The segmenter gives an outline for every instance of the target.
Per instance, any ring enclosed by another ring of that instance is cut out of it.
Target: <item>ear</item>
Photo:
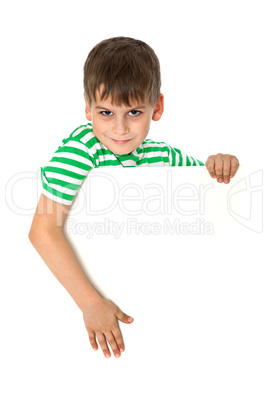
[[[92,115],[91,110],[88,104],[88,102],[84,94],[85,104],[85,112],[86,118],[90,121],[92,121]]]
[[[154,110],[152,118],[152,120],[156,121],[160,120],[161,117],[164,111],[164,95],[162,94],[161,93],[156,104]]]

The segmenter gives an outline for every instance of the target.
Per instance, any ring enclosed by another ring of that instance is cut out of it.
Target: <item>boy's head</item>
[[[84,65],[84,84],[86,108],[86,118],[92,122],[93,131],[96,138],[113,153],[122,155],[130,153],[144,141],[149,131],[151,120],[156,121],[160,119],[164,109],[163,96],[160,92],[161,79],[159,61],[153,50],[142,41],[124,37],[117,37],[102,41],[91,50]]]
[[[96,100],[96,92],[101,90],[101,100],[111,97],[112,101],[115,105],[125,105],[130,106],[133,101],[142,102],[150,102],[154,107],[160,95],[161,78],[159,61],[153,49],[148,45],[142,41],[127,37],[114,37],[100,42],[91,50],[84,65],[84,85],[85,97],[89,106],[93,100]]]

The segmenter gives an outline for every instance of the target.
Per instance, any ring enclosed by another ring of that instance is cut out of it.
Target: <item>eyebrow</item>
[[[129,107],[128,110],[144,109],[147,107],[143,105],[138,105],[134,107]],[[110,109],[102,106],[98,105],[94,108],[97,109],[103,109],[107,110]]]

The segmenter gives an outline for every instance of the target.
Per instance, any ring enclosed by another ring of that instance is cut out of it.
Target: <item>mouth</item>
[[[112,139],[115,143],[119,145],[123,145],[129,142],[130,141],[132,140],[128,139],[130,140],[116,140]]]

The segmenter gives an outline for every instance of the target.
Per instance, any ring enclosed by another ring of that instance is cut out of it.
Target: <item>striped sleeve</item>
[[[179,149],[169,146],[170,151],[169,155],[171,160],[171,166],[204,166],[204,163],[199,160],[185,154],[180,151]]]
[[[78,138],[71,138],[67,141],[63,139],[63,143],[54,154],[47,166],[41,168],[41,173],[42,193],[46,196],[54,201],[67,205],[71,205],[80,186],[88,174],[96,165],[95,159],[91,156],[89,154],[87,146]]]

